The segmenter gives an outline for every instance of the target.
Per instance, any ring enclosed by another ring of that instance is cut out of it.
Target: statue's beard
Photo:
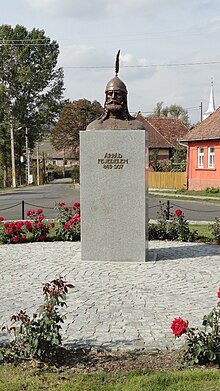
[[[111,102],[106,103],[106,106],[109,111],[113,114],[117,114],[122,112],[123,110],[123,105],[119,103],[111,101]]]

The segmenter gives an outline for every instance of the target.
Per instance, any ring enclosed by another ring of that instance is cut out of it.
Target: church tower
[[[211,79],[211,84],[210,95],[208,109],[204,114],[203,116],[203,120],[207,118],[209,115],[215,111],[215,105],[214,96],[213,83],[213,79]]]

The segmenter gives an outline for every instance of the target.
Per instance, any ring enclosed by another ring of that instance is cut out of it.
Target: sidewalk
[[[177,341],[171,333],[170,325],[174,317],[181,316],[189,321],[191,326],[201,326],[203,315],[208,314],[217,301],[217,293],[220,282],[220,246],[205,244],[168,242],[164,241],[153,241],[148,243],[150,259],[156,259],[156,254],[158,260],[142,263],[90,262],[81,261],[80,250],[80,243],[64,242],[32,243],[0,246],[1,270],[1,295],[2,305],[0,309],[1,325],[10,325],[10,316],[22,309],[26,309],[27,313],[31,315],[42,301],[41,284],[52,279],[59,274],[76,287],[69,292],[68,299],[67,318],[63,327],[63,333],[64,343],[76,347],[88,347],[100,350],[118,350],[143,349],[155,351],[174,348],[180,345],[183,341]],[[6,342],[6,334],[0,331],[0,343]]]
[[[216,200],[220,201],[220,196],[205,196],[195,195],[177,194],[176,195],[175,191],[174,189],[172,194],[172,192],[167,192],[167,189],[148,189],[148,193],[150,194],[162,196],[171,197],[186,198],[190,198],[204,200],[210,199],[208,200]]]

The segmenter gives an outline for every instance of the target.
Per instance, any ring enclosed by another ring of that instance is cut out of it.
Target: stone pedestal
[[[109,130],[95,131],[97,130],[80,131],[80,192],[81,214],[81,242],[82,260],[103,261],[125,261],[144,262],[146,258],[146,175],[145,130],[125,130],[121,131]]]

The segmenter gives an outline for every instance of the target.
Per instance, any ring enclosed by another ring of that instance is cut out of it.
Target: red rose
[[[11,229],[8,229],[7,234],[9,235],[13,234],[13,229],[9,228]]]
[[[44,217],[42,216],[38,216],[38,221],[40,222],[44,220]]]
[[[45,240],[45,236],[43,235],[42,235],[39,237],[40,241],[44,241]]]
[[[14,223],[10,223],[9,226],[12,230],[13,229],[15,225]]]
[[[1,215],[0,217],[0,221],[1,223],[4,219]]]
[[[9,227],[9,223],[4,223],[4,228],[8,228]]]
[[[69,230],[70,226],[69,222],[68,224],[67,222],[65,225],[64,223],[64,228],[65,230]]]
[[[36,212],[36,214],[42,214],[43,210],[42,209],[38,209]]]
[[[36,212],[34,210],[31,210],[27,211],[26,215],[27,213],[27,216],[30,216],[34,214]]]
[[[16,236],[14,236],[13,240],[13,244],[14,242],[15,244],[19,242],[19,238]]]
[[[26,242],[26,235],[23,235],[21,239],[22,239],[22,242]]]
[[[218,293],[218,298],[220,298],[220,287]]]
[[[60,206],[64,206],[65,204],[65,202],[59,202],[58,205]]]
[[[178,216],[182,215],[182,210],[178,209],[175,211],[176,216],[177,215]]]
[[[16,227],[20,227],[20,229],[23,225],[23,222],[19,221],[15,223]]]
[[[79,202],[75,202],[72,207],[74,210],[75,210],[80,207],[80,203]]]
[[[16,227],[16,232],[20,232],[21,230],[21,228],[18,224]]]
[[[65,207],[65,211],[68,211],[69,208],[67,207]]]
[[[50,222],[51,229],[52,228],[54,228],[55,224],[54,222]]]
[[[174,319],[171,326],[172,332],[174,335],[179,337],[183,334],[187,332],[188,322],[184,321],[181,317]]]
[[[37,226],[37,228],[42,229],[43,228],[43,224],[42,223],[38,223]]]
[[[76,214],[70,219],[69,223],[73,224],[78,221],[80,221],[80,215],[78,214]]]

